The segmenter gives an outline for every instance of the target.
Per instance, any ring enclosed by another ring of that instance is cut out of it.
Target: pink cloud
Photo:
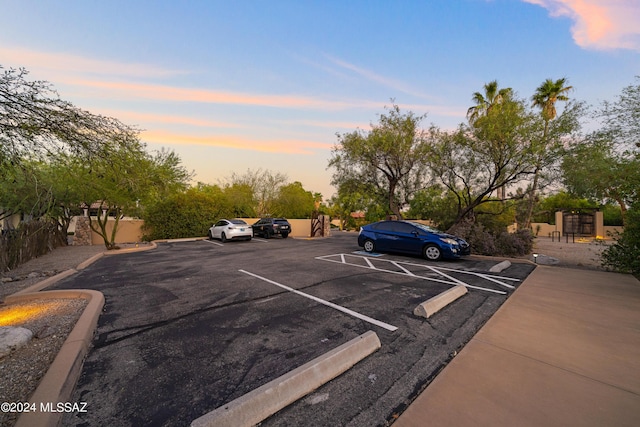
[[[98,109],[94,112],[111,117],[116,117],[120,120],[127,123],[138,123],[173,124],[194,126],[208,128],[240,128],[241,126],[235,123],[227,122],[222,122],[183,116],[165,114],[149,113],[143,113],[121,110]]]
[[[26,67],[29,71],[41,73],[46,72],[46,80],[51,81],[61,90],[60,85],[64,85],[65,95],[72,91],[81,96],[101,97],[107,99],[130,100],[150,99],[159,101],[246,105],[282,108],[315,109],[329,111],[338,111],[352,108],[379,109],[381,103],[363,100],[328,100],[310,96],[257,94],[181,87],[149,83],[137,83],[130,79],[162,78],[191,73],[183,70],[167,69],[151,65],[102,60],[58,52],[46,52],[21,48],[8,48],[0,46],[0,57],[5,67]],[[401,91],[415,93],[400,82],[385,78],[342,61],[332,59],[335,63],[373,81],[396,88]],[[108,76],[109,82],[101,76]]]
[[[569,17],[574,23],[571,29],[574,41],[581,47],[605,50],[621,48],[640,51],[640,2],[636,0],[522,0],[528,3],[535,4],[547,9],[552,17]]]
[[[202,136],[179,134],[162,131],[143,131],[141,134],[141,140],[150,143],[172,145],[186,145],[213,146],[245,150],[290,154],[302,154],[309,155],[316,154],[313,150],[330,150],[333,144],[310,141],[298,140],[259,140],[233,136],[215,135],[217,136]]]
[[[50,53],[22,48],[14,48],[0,47],[0,56],[4,65],[16,68],[22,67],[52,71],[65,74],[71,73],[96,74],[114,76],[121,76],[150,78],[157,78],[188,74],[188,72],[181,70],[173,70],[145,64],[135,64],[104,60],[100,60],[59,52]]]
[[[367,102],[349,102],[324,100],[311,97],[292,95],[273,95],[240,93],[202,89],[184,88],[162,85],[139,83],[69,79],[65,84],[103,90],[106,96],[133,99],[147,99],[176,102],[195,102],[221,104],[228,104],[249,105],[282,108],[301,108],[331,110],[339,110],[356,107],[371,107],[375,103]]]

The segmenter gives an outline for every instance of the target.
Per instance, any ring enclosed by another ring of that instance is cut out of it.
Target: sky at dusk
[[[142,129],[140,136],[151,150],[166,148],[176,151],[186,168],[195,172],[195,181],[216,184],[230,175],[260,168],[286,174],[291,182],[299,180],[308,191],[320,192],[328,199],[335,190],[330,185],[332,171],[326,167],[338,134],[368,129],[394,100],[402,109],[428,115],[423,124],[451,130],[464,120],[473,93],[495,78],[501,87],[512,87],[522,98],[529,98],[544,80],[566,77],[574,89],[569,96],[596,106],[604,100],[612,100],[640,74],[640,0],[564,0],[302,1],[230,1],[0,0],[0,65],[6,68],[27,68],[30,80],[46,80],[53,84],[62,98],[94,113],[110,116]]]

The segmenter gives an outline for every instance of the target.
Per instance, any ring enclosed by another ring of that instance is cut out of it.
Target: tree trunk
[[[399,207],[397,202],[395,198],[395,190],[397,186],[397,182],[390,182],[389,185],[389,194],[388,196],[389,208],[393,214],[397,216],[397,219],[401,219],[403,218]]]
[[[113,243],[117,226],[117,224],[114,224],[114,229],[112,233],[112,238],[110,241],[107,231],[106,227],[108,222],[109,213],[110,209],[106,209],[104,215],[103,219],[99,211],[96,216],[96,220],[98,224],[98,228],[95,227],[92,220],[90,215],[89,218],[90,228],[103,238],[104,243],[107,250],[115,249],[115,244]]]
[[[522,228],[527,229],[531,227],[531,222],[533,210],[535,204],[535,200],[538,183],[539,179],[540,167],[536,165],[536,169],[534,174],[534,178],[530,192],[528,201],[527,212],[525,219],[524,224]]]

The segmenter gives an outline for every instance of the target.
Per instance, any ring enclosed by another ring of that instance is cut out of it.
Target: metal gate
[[[595,216],[593,213],[571,212],[563,212],[563,231],[565,235],[595,236]]]
[[[318,211],[314,211],[312,215],[311,224],[311,237],[328,237],[330,234],[330,217],[326,215],[319,214]]]

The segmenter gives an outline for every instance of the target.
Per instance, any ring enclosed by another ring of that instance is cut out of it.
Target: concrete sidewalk
[[[632,276],[598,271],[539,266],[478,333],[395,422],[393,427],[426,426],[640,426],[640,282]]]

